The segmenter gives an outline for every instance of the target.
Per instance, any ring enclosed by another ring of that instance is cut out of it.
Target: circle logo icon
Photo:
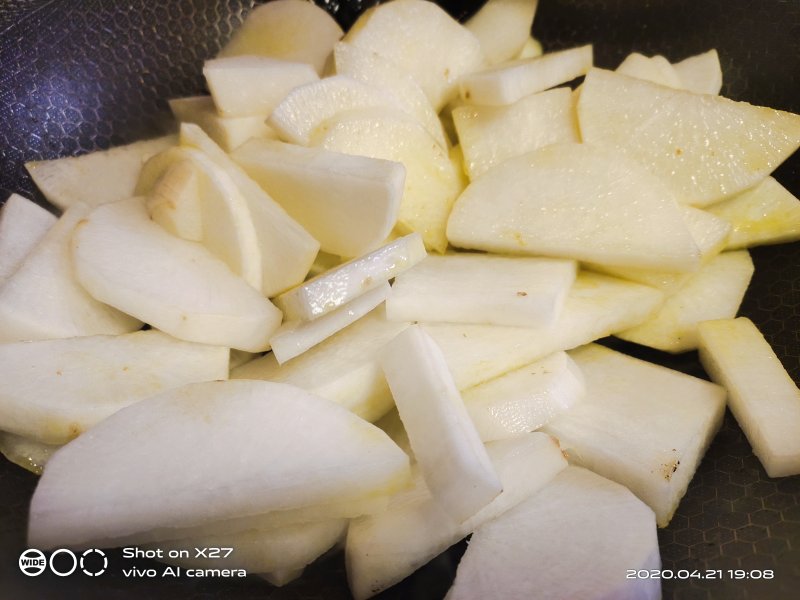
[[[108,559],[106,555],[101,549],[91,548],[83,552],[80,558],[80,567],[83,573],[89,576],[98,576],[105,572],[108,566]],[[102,560],[102,567],[97,570],[89,570],[86,566],[86,558],[94,554],[98,555]]]
[[[19,567],[22,573],[28,576],[38,576],[47,568],[47,560],[43,552],[37,549],[27,549],[20,554],[19,561]]]

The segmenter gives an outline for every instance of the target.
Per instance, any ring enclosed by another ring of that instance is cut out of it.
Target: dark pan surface
[[[253,3],[243,0],[175,0],[164,2],[97,0],[62,2],[54,0],[4,0],[0,9],[0,198],[16,191],[43,201],[22,168],[23,161],[78,154],[155,135],[171,127],[165,99],[202,92],[201,64],[225,41]],[[661,53],[673,61],[715,46],[720,52],[725,77],[724,96],[800,113],[800,1],[789,0],[541,0],[533,31],[548,51],[594,41],[597,65],[614,68],[628,52]],[[737,426],[729,414],[670,526],[659,532],[664,569],[723,569],[723,581],[665,580],[663,597],[680,599],[765,600],[797,598],[800,587],[800,477],[769,480]],[[91,599],[168,598],[262,598],[304,600],[349,598],[341,555],[330,556],[309,568],[303,579],[279,590],[254,577],[243,580],[136,580],[122,577],[120,567],[132,564],[111,553],[109,571],[95,580],[84,575],[24,577],[16,565],[24,543],[27,507],[36,477],[0,459],[0,598],[18,599],[81,598]],[[766,335],[796,382],[800,373],[800,244],[753,249],[756,273],[742,309]],[[384,598],[442,598],[465,546],[463,542],[386,594]],[[702,375],[695,353],[674,357],[612,341],[612,346],[692,374]],[[368,2],[320,1],[346,28]],[[800,195],[800,157],[794,156],[775,175],[794,195]],[[774,570],[775,578],[768,582],[732,580],[727,569]],[[443,2],[453,16],[462,17],[473,11],[478,2]],[[159,565],[142,560],[135,563],[140,568]]]

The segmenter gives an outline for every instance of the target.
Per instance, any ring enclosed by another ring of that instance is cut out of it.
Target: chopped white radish
[[[541,598],[658,600],[661,596],[661,581],[657,578],[626,577],[626,573],[657,573],[661,566],[658,540],[652,511],[625,488],[584,469],[569,466],[540,491],[474,533],[458,567],[455,580],[447,596],[447,600],[481,600],[487,598]]]
[[[321,74],[333,46],[343,36],[343,31],[330,14],[312,3],[300,0],[276,0],[253,9],[220,52],[219,56],[259,55],[311,64]]]
[[[415,117],[444,149],[448,145],[442,125],[428,98],[411,75],[400,68],[390,60],[374,52],[341,41],[334,48],[334,60],[337,74],[347,76],[372,86],[386,90],[401,102],[406,112]]]
[[[294,89],[274,110],[268,119],[268,123],[284,140],[301,145],[309,145],[314,131],[327,120],[341,112],[357,109],[377,107],[405,110],[403,104],[389,92],[385,90],[344,75],[336,75]]]
[[[532,36],[530,36],[526,41],[519,53],[515,58],[518,59],[535,58],[543,55],[543,48],[541,42]]]
[[[205,62],[203,72],[214,104],[222,117],[246,117],[267,115],[296,87],[319,80],[317,73],[311,65],[301,62],[294,62],[262,56],[247,55],[213,59]]]
[[[663,302],[663,294],[654,288],[592,273],[580,272],[567,298],[560,318],[553,326],[538,328],[451,324],[423,324],[424,329],[431,335],[442,350],[459,389],[463,390],[545,357],[554,352],[573,348],[644,322]]]
[[[126,198],[132,196],[143,164],[152,156],[178,143],[174,134],[74,157],[61,158],[52,160],[27,162],[25,166],[34,182],[47,199],[58,208],[64,209],[77,203],[83,203],[93,206]]]
[[[380,428],[411,458],[412,462],[415,460],[410,444],[407,433],[400,417],[399,413],[395,407],[373,423]]]
[[[552,144],[505,161],[471,183],[456,201],[448,222],[447,233],[449,241],[456,246],[493,252],[563,257],[610,265],[682,271],[693,270],[699,265],[699,252],[678,205],[668,187],[640,165],[618,152],[582,144]]]
[[[728,393],[728,405],[770,478],[800,474],[800,391],[763,335],[748,318],[704,322],[698,326],[700,360],[712,379],[725,387]]]
[[[448,322],[535,327],[554,323],[560,315],[566,297],[575,279],[576,263],[569,260],[502,256],[479,254],[451,254],[443,256],[428,256],[413,268],[397,276],[386,304],[387,318],[400,321]]]
[[[0,395],[0,429],[48,444],[65,444],[116,411],[159,392],[193,382],[228,379],[228,349],[180,341],[154,330],[115,336],[88,336],[64,339],[5,344],[0,344],[0,377],[6,383]]]
[[[470,179],[474,179],[506,159],[521,155],[552,143],[580,141],[572,93],[568,88],[558,88],[536,94],[532,94],[506,106],[481,106],[465,105],[452,110],[452,118],[464,156],[464,166]]]
[[[389,283],[385,282],[380,286],[369,291],[353,299],[334,310],[312,321],[288,321],[283,323],[270,338],[270,345],[276,360],[281,364],[305,352],[359,319],[385,301],[390,289]]]
[[[429,335],[414,324],[402,332],[381,351],[379,359],[426,485],[445,513],[458,522],[467,520],[484,507],[502,491],[502,485],[466,410],[441,352]]]
[[[311,278],[321,274],[341,264],[346,260],[339,256],[324,252],[325,251],[320,251],[317,256],[309,271],[307,278]]]
[[[287,320],[309,321],[320,317],[340,307],[361,295],[379,286],[419,263],[426,255],[421,237],[417,234],[410,234],[389,243],[367,254],[337,266],[276,297],[274,302],[283,312]]]
[[[567,464],[555,440],[542,433],[531,433],[514,439],[488,444],[486,451],[503,485],[503,491],[490,503],[465,523],[457,523],[431,495],[418,472],[415,478],[415,488],[393,496],[387,511],[352,521],[348,529],[345,552],[349,586],[354,597],[359,600],[371,597],[400,581],[477,528],[501,515],[548,484]]]
[[[416,120],[399,111],[383,109],[342,112],[321,126],[312,143],[335,151],[401,162],[406,168],[405,188],[398,217],[397,232],[404,233],[415,231],[421,234],[427,248],[443,254],[447,246],[445,232],[448,216],[454,201],[463,189],[459,166],[454,164],[449,155]]]
[[[162,552],[161,556],[167,557],[174,552],[175,558],[166,558],[163,562],[187,568],[241,569],[249,573],[259,573],[302,569],[332,547],[343,538],[349,521],[342,519],[330,519],[264,530],[253,529],[233,533],[201,536],[177,539],[143,547]],[[180,557],[181,551],[190,548],[232,548],[228,555],[221,553],[218,557],[209,552],[199,556],[195,551],[187,557]]]
[[[689,57],[673,65],[681,81],[681,87],[694,93],[719,95],[723,81],[723,76],[718,54],[715,48],[707,52]]]
[[[399,323],[386,320],[384,309],[380,306],[367,315],[296,358],[280,366],[272,352],[233,371],[231,378],[248,379],[261,379],[293,384],[344,406],[368,421],[374,421],[390,410],[393,405],[391,394],[377,360],[377,354],[382,347],[407,327],[408,323]]]
[[[21,436],[6,432],[0,431],[0,452],[11,462],[40,476],[44,467],[51,456],[61,446],[41,443]]]
[[[645,322],[633,328],[614,334],[619,338],[668,352],[676,353],[695,349],[698,343],[697,330],[698,322],[714,319],[728,319],[736,316],[754,271],[753,263],[746,250],[722,253],[711,259],[685,282],[680,288],[667,298],[663,306]]]
[[[675,69],[664,56],[658,55],[650,57],[634,52],[627,56],[623,62],[617,67],[616,72],[633,77],[669,87],[678,89],[683,87],[681,79]]]
[[[737,249],[767,244],[775,244],[800,240],[800,200],[772,177],[767,177],[755,186],[727,200],[708,206],[706,210],[730,223],[732,227],[727,243],[727,249]]]
[[[250,117],[227,118],[218,116],[212,97],[207,96],[197,96],[169,100],[170,108],[177,121],[182,122],[193,123],[199,126],[226,152],[230,152],[252,137],[272,139],[277,138],[277,133],[266,124],[267,114],[263,114]]]
[[[118,334],[133,331],[141,327],[141,321],[93,298],[76,279],[70,259],[70,239],[76,226],[83,222],[91,209],[86,204],[76,204],[67,210],[48,231],[10,278],[0,286],[0,342],[11,342],[103,334]]]
[[[259,185],[320,242],[321,249],[325,252],[348,257],[359,256],[380,246],[391,232],[396,221],[405,181],[405,169],[400,163],[329,151],[322,148],[308,148],[270,140],[251,140],[232,153],[232,157]]]
[[[200,167],[189,158],[185,148],[175,147],[153,157],[143,166],[140,182],[137,186],[137,195],[145,195],[145,205],[152,220],[174,235],[187,240],[201,242],[204,234],[203,211],[201,207],[200,181],[202,176]]]
[[[755,184],[772,171],[800,145],[800,116],[785,112],[734,101],[717,96],[695,94],[684,90],[677,90],[600,69],[594,69],[586,76],[578,103],[578,116],[584,142],[613,149],[641,163],[653,173],[660,176],[681,202],[703,206],[737,193]]]
[[[480,42],[473,34],[447,14],[442,8],[433,3],[420,0],[397,0],[377,6],[372,12],[365,13],[345,37],[345,41],[361,48],[384,56],[412,75],[416,79],[437,112],[457,93],[457,83],[460,77],[480,67],[484,63]]]
[[[61,546],[108,545],[122,538],[146,544],[153,529],[193,526],[235,516],[240,517],[391,493],[407,482],[409,474],[408,458],[382,431],[338,406],[292,386],[259,381],[224,381],[189,385],[154,396],[118,412],[93,428],[91,435],[79,437],[53,455],[34,493],[31,505],[28,541],[32,547],[49,548]]]
[[[538,429],[569,408],[585,395],[585,385],[579,368],[565,352],[559,351],[543,359],[524,366],[478,385],[462,390],[462,398],[473,423],[484,442],[509,438]]]
[[[489,65],[494,65],[516,57],[530,38],[530,33],[539,0],[488,0],[466,23],[466,28],[476,36],[480,43],[484,57]]]
[[[718,385],[592,344],[570,353],[584,375],[586,387],[585,398],[544,426],[543,430],[557,438],[571,461],[626,486],[654,510],[660,527],[668,524],[711,440],[721,424],[725,406],[725,390]]]
[[[17,194],[11,194],[0,208],[0,285],[19,268],[25,258],[41,240],[57,220],[56,216],[24,197]]]
[[[293,219],[217,145],[198,127],[192,124],[182,124],[180,138],[183,145],[196,148],[202,151],[228,174],[246,199],[251,218],[257,234],[262,257],[262,291],[265,296],[271,297],[303,281],[319,249],[319,243],[301,226]]]
[[[92,296],[142,320],[179,339],[252,351],[260,351],[266,349],[269,337],[280,324],[281,314],[279,310],[200,245],[173,236],[149,219],[141,199],[133,198],[98,207],[83,219],[73,235],[72,256],[77,279]]]
[[[481,71],[465,75],[460,81],[460,97],[469,104],[488,105],[507,105],[516,102],[525,96],[548,89],[567,82],[587,73],[593,64],[593,53],[590,45],[549,53],[534,58],[520,59]]]

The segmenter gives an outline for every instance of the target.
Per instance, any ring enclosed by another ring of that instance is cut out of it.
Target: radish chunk
[[[754,271],[753,263],[747,251],[725,252],[713,258],[696,273],[692,274],[688,280],[666,300],[664,304],[650,319],[635,327],[615,334],[619,338],[668,352],[676,353],[696,349],[698,344],[697,329],[698,323],[707,320],[733,318],[738,311]]]
[[[0,343],[93,335],[126,333],[141,328],[141,323],[137,319],[93,298],[76,279],[70,259],[70,240],[76,227],[84,222],[91,209],[86,204],[77,204],[67,210],[34,247],[10,278],[0,286]]]
[[[379,359],[410,441],[411,446],[426,483],[433,496],[445,512],[458,522],[464,522],[485,506],[502,491],[502,485],[487,455],[484,447],[466,410],[440,350],[429,336],[417,326],[412,326],[401,333],[382,350]]]
[[[398,275],[387,300],[387,318],[399,321],[447,322],[518,326],[523,327],[545,326],[554,323],[560,315],[566,297],[575,279],[577,265],[572,261],[554,259],[516,258],[477,254],[455,254],[442,256],[428,256],[412,269]]]
[[[532,433],[517,438],[487,445],[486,450],[503,485],[503,492],[465,523],[458,524],[431,495],[417,470],[414,489],[398,493],[393,497],[386,511],[352,521],[348,529],[345,553],[350,589],[357,600],[368,598],[394,585],[478,527],[502,514],[536,492],[567,466],[556,441],[544,434]]]
[[[281,312],[258,292],[230,271],[228,267],[199,244],[174,237],[149,219],[140,197],[127,200],[100,206],[83,219],[73,235],[72,256],[77,278],[92,296],[137,317],[155,327],[180,339],[256,352],[266,349],[269,336],[280,326]]]
[[[718,54],[714,48],[707,52],[689,57],[673,65],[675,70],[679,77],[683,88],[694,93],[719,95],[723,81],[723,76]]]
[[[369,291],[361,295],[336,309],[312,321],[291,321],[283,323],[270,339],[271,349],[277,361],[282,364],[313,347],[359,319],[374,309],[388,297],[390,286],[386,281],[382,286]]]
[[[485,70],[464,75],[460,82],[460,97],[469,104],[498,106],[511,104],[528,95],[543,91],[572,80],[587,73],[593,64],[593,53],[591,44],[580,47],[549,53],[534,58],[520,59]]]
[[[616,152],[575,143],[551,145],[504,162],[471,183],[456,201],[448,220],[447,237],[454,246],[493,252],[563,257],[610,265],[680,271],[694,270],[699,264],[699,251],[684,220],[679,206],[664,183],[633,161]]]
[[[566,300],[561,316],[555,324],[549,327],[531,328],[454,324],[423,324],[423,328],[431,335],[442,351],[458,388],[463,390],[545,357],[557,351],[575,348],[620,330],[629,328],[642,322],[656,310],[663,300],[662,292],[650,287],[596,274],[580,272]]]
[[[156,529],[195,526],[232,517],[243,517],[296,508],[318,506],[335,501],[346,502],[396,491],[409,480],[408,458],[382,431],[334,404],[292,386],[256,381],[226,381],[188,385],[150,398],[115,414],[60,450],[51,458],[34,494],[30,510],[29,544],[36,548],[106,546],[124,538],[129,543],[148,543]]]
[[[57,220],[53,214],[29,200],[17,194],[11,194],[0,208],[0,285],[19,268],[25,258],[44,236]]]
[[[540,360],[463,391],[462,399],[483,442],[509,438],[538,429],[569,408],[586,394],[582,373],[572,359],[565,352],[560,351]]]
[[[725,390],[720,386],[592,344],[573,351],[571,355],[585,377],[586,397],[542,428],[558,439],[572,461],[626,486],[654,510],[659,526],[665,527],[669,522],[711,440],[721,424],[725,405]]]
[[[384,308],[380,306],[368,314],[311,349],[282,365],[278,363],[275,354],[271,353],[252,361],[233,371],[230,377],[240,379],[261,379],[292,384],[344,406],[368,421],[373,421],[381,417],[393,407],[393,401],[385,379],[377,360],[377,354],[383,346],[406,328],[409,324],[386,321]]]
[[[227,379],[229,349],[180,341],[154,330],[116,336],[93,336],[0,345],[0,377],[5,383],[0,395],[0,429],[49,444],[64,444],[120,409],[159,392],[193,382]]]
[[[712,379],[725,387],[728,392],[730,409],[750,442],[754,453],[759,459],[770,477],[780,477],[800,474],[800,391],[764,337],[748,318],[709,321],[699,324],[700,360]]]
[[[288,61],[260,56],[236,56],[205,61],[203,72],[215,105],[222,117],[245,117],[267,115],[296,87],[320,80],[313,67],[305,63]]]
[[[789,113],[714,96],[673,89],[600,69],[593,69],[586,77],[578,103],[578,115],[584,143],[615,149],[645,166],[650,172],[661,177],[680,202],[704,206],[742,191],[760,181],[800,146],[800,116]]]
[[[521,155],[552,143],[580,141],[572,94],[568,88],[558,88],[535,94],[529,95],[510,105],[501,107],[464,105],[452,110],[452,118],[464,156],[464,167],[470,179],[474,179],[506,159]]]
[[[44,467],[52,454],[62,446],[58,445],[52,445],[39,442],[20,436],[10,433],[0,431],[0,452],[11,462],[40,476]]]
[[[488,0],[475,15],[467,21],[466,26],[478,39],[487,62],[492,66],[515,57],[520,53],[528,40],[539,0]]]
[[[201,207],[200,188],[201,170],[188,156],[185,148],[174,147],[153,157],[144,165],[137,189],[137,195],[145,196],[145,205],[150,218],[171,234],[186,240],[201,242],[204,236],[203,211]]]
[[[458,567],[455,581],[447,596],[448,600],[483,600],[489,598],[526,599],[530,598],[584,600],[657,600],[661,598],[660,580],[656,578],[625,578],[632,571],[659,569],[661,564],[653,512],[624,487],[579,467],[568,467],[541,490],[497,519],[482,526],[473,535]]]
[[[674,68],[665,57],[658,55],[650,57],[635,52],[628,55],[615,71],[622,74],[673,88],[683,88],[682,83],[680,78]]]
[[[345,257],[359,256],[372,250],[384,243],[396,223],[405,180],[405,167],[397,162],[344,154],[319,148],[309,148],[267,140],[253,140],[238,148],[232,155],[233,159],[296,220],[318,240],[323,251]]]
[[[340,307],[368,291],[376,288],[421,261],[426,255],[421,237],[417,234],[410,234],[389,243],[368,254],[352,260],[319,275],[275,298],[275,302],[284,312],[286,320],[314,320]]]

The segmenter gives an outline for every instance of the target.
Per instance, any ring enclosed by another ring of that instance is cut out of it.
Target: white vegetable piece
[[[264,530],[254,529],[234,533],[200,536],[173,540],[143,547],[161,551],[166,558],[172,550],[179,556],[181,550],[200,548],[233,548],[228,556],[198,556],[193,551],[188,558],[167,558],[164,562],[186,568],[242,569],[250,573],[259,573],[302,569],[328,550],[343,538],[349,521],[342,519],[330,519]]]
[[[308,63],[314,66],[317,73],[322,74],[326,62],[334,44],[342,37],[343,31],[330,14],[315,4],[300,0],[276,0],[253,9],[220,52],[221,57],[245,55],[255,55]]]
[[[676,353],[696,349],[698,344],[697,327],[699,322],[715,319],[728,319],[736,316],[754,271],[753,263],[746,250],[723,253],[711,259],[666,300],[664,304],[650,319],[635,327],[615,334],[619,338],[668,352]]]
[[[386,304],[387,318],[398,321],[451,322],[532,327],[549,325],[557,320],[576,275],[576,263],[569,260],[502,256],[479,254],[452,254],[441,256],[428,256],[413,268],[397,276]]]
[[[457,523],[431,495],[418,471],[413,489],[401,492],[392,498],[388,509],[384,512],[352,521],[348,529],[345,553],[349,584],[354,597],[358,600],[368,598],[397,583],[483,524],[496,518],[548,484],[567,464],[555,440],[542,433],[531,433],[517,438],[487,445],[486,450],[503,484],[503,492],[464,524]]]
[[[649,82],[594,68],[586,77],[578,103],[578,114],[583,142],[614,149],[643,164],[653,173],[662,177],[679,201],[699,206],[704,206],[737,193],[755,184],[767,175],[800,146],[800,115],[733,101],[720,97],[670,89]],[[676,121],[682,123],[682,127],[674,127]]]
[[[569,467],[558,475],[543,489],[500,517],[477,530],[459,564],[454,583],[447,596],[448,600],[480,600],[486,598],[556,598],[657,600],[662,597],[660,580],[656,578],[626,578],[626,572],[650,572],[661,568],[657,535],[652,511],[625,488],[584,469]]]
[[[27,438],[10,433],[0,431],[0,452],[11,462],[40,476],[43,469],[52,454],[62,446],[41,443]]]
[[[543,359],[524,366],[478,385],[462,391],[462,397],[466,408],[483,442],[505,439],[538,429],[572,406],[585,395],[585,385],[580,370],[573,360],[562,350]]]
[[[737,249],[759,245],[792,242],[800,239],[800,201],[784,187],[772,177],[767,177],[755,186],[730,199],[709,206],[706,210],[730,223],[733,228],[727,242],[727,249]]]
[[[673,65],[681,81],[681,87],[694,93],[719,95],[723,81],[723,76],[718,54],[715,48],[707,52],[689,57]]]
[[[617,68],[616,72],[632,77],[652,82],[661,85],[677,89],[683,88],[682,82],[678,74],[672,64],[664,57],[659,55],[649,57],[635,52],[627,56]]]
[[[392,493],[409,480],[408,458],[379,429],[334,404],[292,386],[256,381],[224,381],[189,385],[155,396],[120,411],[93,428],[91,435],[81,436],[57,452],[50,460],[34,494],[30,510],[29,545],[39,548],[113,545],[118,539],[147,544],[152,530],[192,526],[223,519],[352,500],[382,493]]]
[[[441,352],[432,339],[416,325],[412,325],[401,333],[381,351],[379,359],[396,404],[425,483],[443,510],[459,523],[467,520],[494,499],[502,490],[502,485],[466,410]]]
[[[246,117],[268,115],[296,87],[319,80],[317,73],[311,65],[301,62],[294,62],[262,56],[245,55],[213,59],[205,62],[203,72],[214,103],[221,116],[226,117]]]
[[[271,297],[303,281],[319,249],[319,243],[301,226],[295,221],[255,182],[243,172],[241,168],[198,127],[192,124],[182,124],[180,136],[182,145],[201,150],[228,174],[246,199],[253,224],[257,233],[262,259],[262,292],[266,297]]]
[[[467,74],[460,81],[460,95],[468,104],[489,105],[507,105],[516,102],[525,96],[548,89],[567,82],[587,73],[593,64],[593,53],[591,45],[579,47],[545,54],[536,58],[521,59],[499,65],[486,70]]]
[[[443,254],[448,246],[445,232],[448,216],[454,202],[463,189],[464,183],[460,174],[462,162],[454,163],[448,154],[417,121],[400,111],[384,109],[343,112],[327,121],[318,131],[312,143],[334,151],[400,162],[406,167],[405,187],[396,229],[398,233],[420,232],[427,248]]]
[[[568,296],[560,318],[553,326],[537,328],[452,324],[423,324],[424,329],[431,335],[442,350],[459,389],[463,390],[543,358],[556,351],[574,348],[643,322],[662,304],[663,294],[654,288],[592,273],[580,272]]]
[[[469,31],[434,3],[421,0],[394,0],[363,14],[343,40],[367,51],[375,52],[392,61],[415,78],[437,112],[457,93],[457,83],[460,77],[481,67],[484,60],[479,40]]]
[[[354,259],[323,273],[284,293],[274,299],[275,303],[284,313],[285,319],[307,321],[318,318],[340,307],[361,295],[379,286],[419,263],[426,255],[420,234],[414,233],[395,240],[363,256]]]
[[[189,383],[228,378],[228,349],[219,347],[180,341],[154,330],[115,336],[90,336],[22,343],[0,344],[0,375],[5,384],[0,396],[0,430],[8,431],[46,444],[64,444],[118,410],[154,394]]]
[[[568,88],[559,88],[524,97],[508,106],[482,106],[464,105],[453,110],[452,117],[464,155],[464,167],[470,179],[474,179],[505,160],[537,149],[548,144],[580,141],[572,93]]]
[[[91,210],[86,204],[76,204],[67,210],[57,222],[52,226],[15,272],[0,288],[0,342],[10,342],[104,334],[119,334],[134,331],[142,326],[140,321],[92,297],[75,278],[70,258],[70,239],[76,226],[84,220]]]
[[[530,37],[530,33],[539,0],[489,0],[466,23],[466,28],[472,32],[479,40],[484,57],[489,65],[494,65],[516,57],[523,48]]]
[[[133,198],[99,207],[83,219],[73,235],[72,258],[77,279],[92,296],[130,314],[179,339],[252,351],[265,350],[270,335],[280,326],[281,312],[199,244],[174,237],[149,219],[141,199]]]
[[[190,241],[202,241],[204,234],[203,212],[201,208],[200,183],[202,176],[199,167],[187,156],[186,149],[181,147],[174,147],[151,158],[143,167],[140,181],[137,185],[137,195],[145,195],[145,205],[150,218],[171,234]]]
[[[262,114],[250,117],[227,118],[219,116],[211,96],[196,96],[169,100],[169,106],[176,120],[180,122],[194,123],[200,127],[226,152],[230,152],[252,137],[272,139],[277,138],[277,133],[266,124],[267,114]]]
[[[693,270],[699,266],[699,251],[682,216],[680,209],[668,187],[640,165],[615,151],[575,143],[550,145],[527,154],[507,160],[471,183],[456,201],[448,221],[447,234],[452,245],[493,252],[563,257],[610,265],[681,271]]]
[[[353,78],[367,84],[387,91],[402,103],[405,111],[416,118],[431,135],[443,148],[447,148],[447,142],[442,124],[427,97],[412,76],[388,59],[376,53],[341,41],[334,48],[334,59],[337,74]]]
[[[323,251],[346,257],[358,256],[373,250],[384,242],[391,232],[396,222],[404,187],[405,169],[401,163],[333,152],[320,148],[309,148],[268,140],[253,140],[238,148],[232,155],[233,159],[296,220],[318,240]]]
[[[368,84],[344,75],[336,75],[294,89],[274,110],[268,119],[268,123],[284,140],[300,145],[309,145],[314,131],[326,121],[338,113],[356,109],[379,107],[405,110],[403,104],[388,91]]]
[[[19,268],[25,258],[41,240],[57,220],[56,216],[21,195],[11,194],[0,208],[0,285]]]
[[[84,203],[92,206],[127,198],[133,195],[142,165],[152,156],[178,143],[174,134],[74,157],[68,157],[51,160],[27,162],[25,166],[34,182],[50,203],[62,210],[77,203]]]
[[[654,510],[660,527],[668,524],[702,457],[721,423],[725,407],[725,390],[720,386],[592,344],[569,353],[584,375],[586,386],[585,398],[546,425],[542,430],[557,438],[573,462],[626,486]]]
[[[393,407],[393,401],[384,376],[377,361],[377,354],[383,346],[406,328],[409,324],[386,321],[384,308],[380,306],[357,321],[306,352],[282,365],[278,363],[274,354],[270,353],[233,371],[231,378],[268,380],[292,384],[344,406],[356,414],[369,421],[377,420]]]
[[[541,43],[531,35],[526,41],[523,47],[515,58],[518,59],[522,59],[538,57],[543,55],[543,48]]]
[[[699,324],[700,360],[712,379],[725,387],[728,392],[728,405],[770,478],[800,474],[800,391],[764,337],[748,318],[737,319],[709,321]]]
[[[380,304],[386,300],[390,290],[389,282],[384,284],[363,294],[332,311],[312,321],[288,321],[283,323],[270,338],[270,345],[275,358],[280,365],[305,352],[356,321],[374,309]]]

